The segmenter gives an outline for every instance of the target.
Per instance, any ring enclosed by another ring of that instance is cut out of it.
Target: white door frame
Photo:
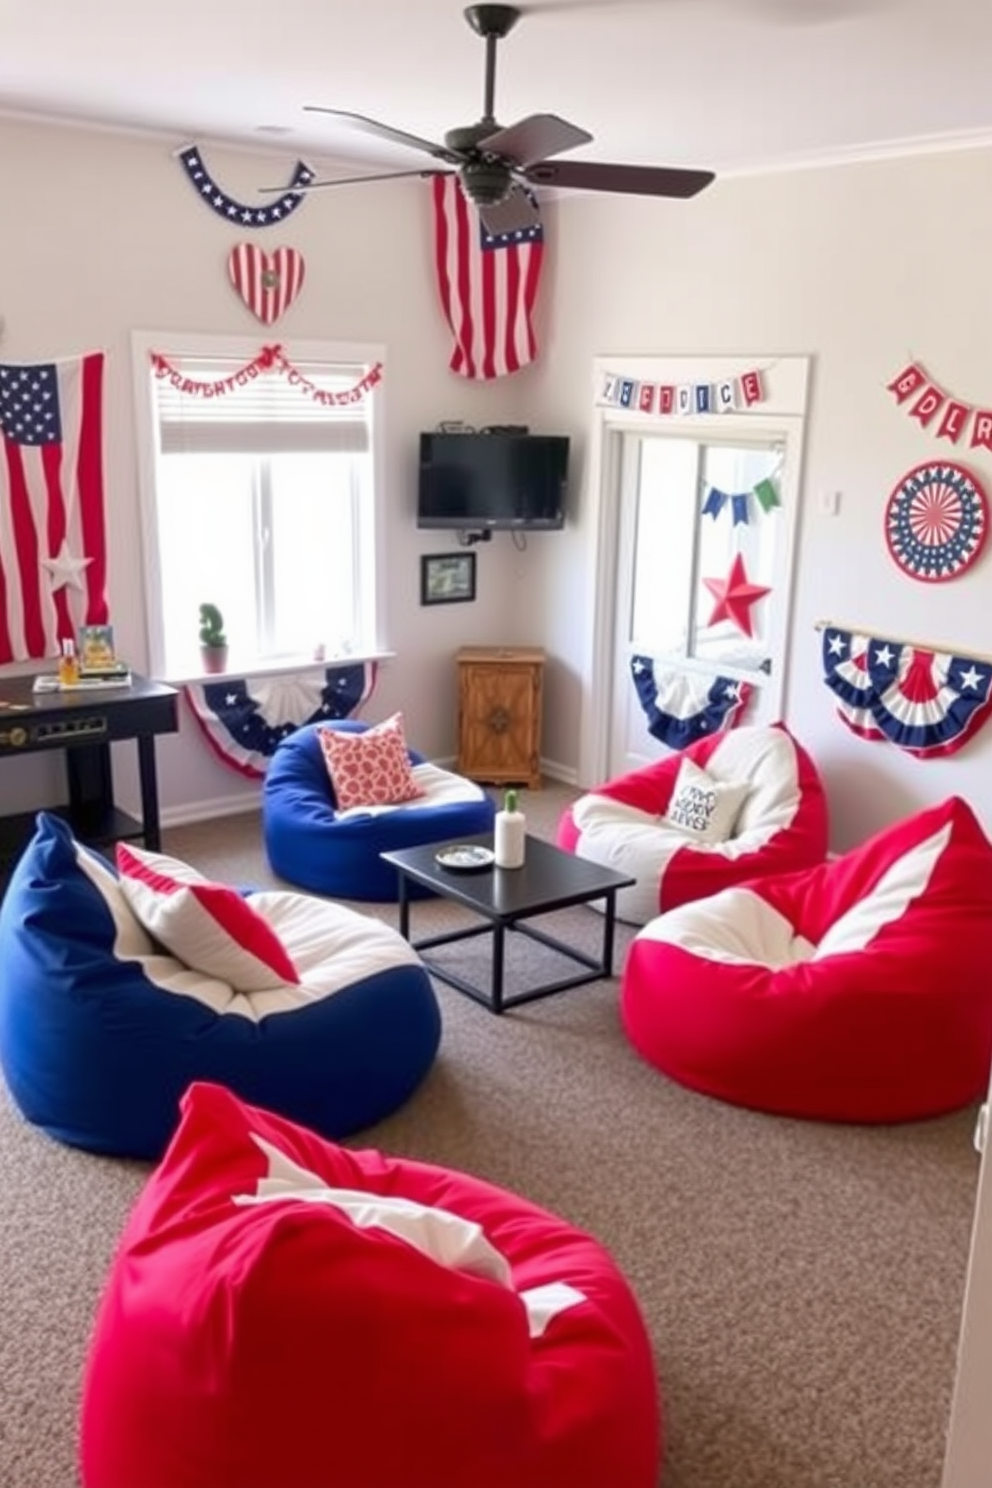
[[[782,625],[787,629],[791,605],[793,559],[798,537],[805,418],[810,361],[806,356],[606,356],[593,359],[593,403],[585,493],[595,534],[592,561],[594,603],[591,612],[589,684],[585,695],[579,753],[579,781],[587,785],[606,778],[608,770],[615,641],[614,635],[619,544],[618,514],[609,497],[619,489],[620,437],[624,431],[656,431],[662,421],[675,425],[681,433],[706,439],[716,427],[729,430],[729,420],[739,427],[790,436],[789,479],[797,495],[785,514],[789,523],[785,577],[781,599]],[[732,412],[683,415],[640,412],[637,407],[622,407],[604,394],[609,379],[621,378],[640,385],[713,386],[738,379],[755,370],[761,377],[762,397],[749,407],[735,407]],[[785,648],[779,680],[784,692],[789,649]]]

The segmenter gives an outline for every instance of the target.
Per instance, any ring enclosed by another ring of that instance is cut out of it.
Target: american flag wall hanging
[[[305,193],[294,188],[308,185],[314,178],[316,173],[301,160],[297,162],[285,193],[275,200],[260,206],[238,201],[218,186],[209,173],[197,147],[187,146],[177,152],[177,156],[191,182],[199,193],[201,198],[214,212],[238,228],[263,228],[279,224],[300,207],[305,199]]]
[[[266,325],[272,325],[292,304],[302,288],[305,271],[303,255],[293,248],[278,247],[269,254],[252,244],[237,244],[228,256],[228,271],[233,287],[251,312]]]
[[[431,183],[434,223],[435,270],[442,308],[455,342],[448,366],[456,373],[469,379],[490,380],[515,372],[537,359],[537,345],[532,323],[544,254],[544,235],[541,223],[503,234],[490,234],[483,226],[477,211],[466,199],[455,174],[434,176]]]
[[[103,475],[103,352],[47,364],[0,364],[0,663],[58,655],[61,640],[75,637],[81,624],[107,624],[107,562]]]
[[[639,701],[647,719],[648,733],[672,750],[680,750],[704,737],[730,729],[739,723],[753,693],[753,684],[724,676],[685,672],[670,668],[657,671],[652,657],[638,654],[631,658],[631,674]]]

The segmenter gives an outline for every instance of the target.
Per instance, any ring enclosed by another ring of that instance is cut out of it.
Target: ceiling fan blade
[[[446,146],[395,128],[382,122],[357,113],[314,105],[305,105],[305,110],[329,115],[347,122],[353,127],[387,141],[423,151],[438,159],[454,164],[460,163],[461,156]]]
[[[495,236],[528,231],[541,225],[539,209],[528,192],[515,185],[505,200],[497,204],[481,206],[477,210],[484,228],[491,236]]]
[[[522,174],[529,183],[540,186],[560,187],[661,197],[691,198],[715,180],[715,172],[701,170],[587,162],[565,162],[541,161],[523,168]]]
[[[516,166],[525,166],[542,161],[548,157],[592,141],[593,137],[590,133],[553,114],[543,113],[529,116],[508,127],[499,130],[479,142],[479,149],[494,154]]]
[[[449,172],[437,171],[427,166],[417,169],[316,180],[287,189],[286,184],[276,187],[265,186],[257,188],[260,192],[269,193],[287,194],[287,190],[304,194],[312,190],[328,187],[417,176],[421,177],[449,174]]]

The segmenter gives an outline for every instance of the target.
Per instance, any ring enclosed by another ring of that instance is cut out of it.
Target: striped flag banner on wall
[[[0,364],[0,634],[0,663],[58,655],[62,639],[74,638],[81,624],[107,624],[107,557],[104,506],[102,405],[104,353],[96,352],[76,358],[37,364]]]
[[[489,380],[516,372],[536,359],[537,347],[532,322],[544,253],[544,233],[540,224],[498,235],[485,231],[475,207],[466,200],[455,174],[433,176],[431,183],[434,219],[435,268],[442,308],[455,340],[449,368],[468,379]]]
[[[372,694],[377,672],[376,663],[368,661],[326,668],[322,674],[278,675],[249,678],[224,677],[214,682],[190,683],[185,686],[185,698],[211,749],[226,765],[251,778],[263,777],[279,743],[304,724],[347,718]]]
[[[228,272],[233,286],[249,309],[266,325],[271,325],[290,307],[302,288],[305,272],[303,256],[298,250],[288,247],[276,247],[270,255],[256,245],[243,243],[235,246],[228,255]]]

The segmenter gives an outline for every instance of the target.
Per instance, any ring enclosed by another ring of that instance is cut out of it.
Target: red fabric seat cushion
[[[629,951],[622,980],[621,1013],[625,1031],[642,1055],[658,1069],[692,1088],[745,1106],[783,1114],[849,1121],[913,1120],[959,1108],[978,1098],[987,1086],[992,1055],[992,996],[987,969],[992,956],[992,847],[967,802],[952,798],[884,830],[838,860],[776,879],[754,880],[662,915],[639,932]]]
[[[244,1104],[218,1085],[196,1084],[185,1094],[180,1128],[129,1219],[99,1310],[84,1380],[81,1443],[84,1488],[510,1488],[577,1488],[581,1484],[656,1488],[659,1459],[658,1396],[648,1339],[632,1292],[608,1254],[594,1239],[518,1196],[451,1169],[338,1147],[283,1119]],[[370,1200],[396,1198],[442,1210],[476,1226],[508,1265],[510,1282],[443,1264],[377,1224],[361,1225],[333,1203],[282,1197],[273,1202],[234,1202],[265,1184],[296,1183],[301,1169],[314,1182]],[[521,1293],[560,1282],[582,1294],[533,1336]]]

